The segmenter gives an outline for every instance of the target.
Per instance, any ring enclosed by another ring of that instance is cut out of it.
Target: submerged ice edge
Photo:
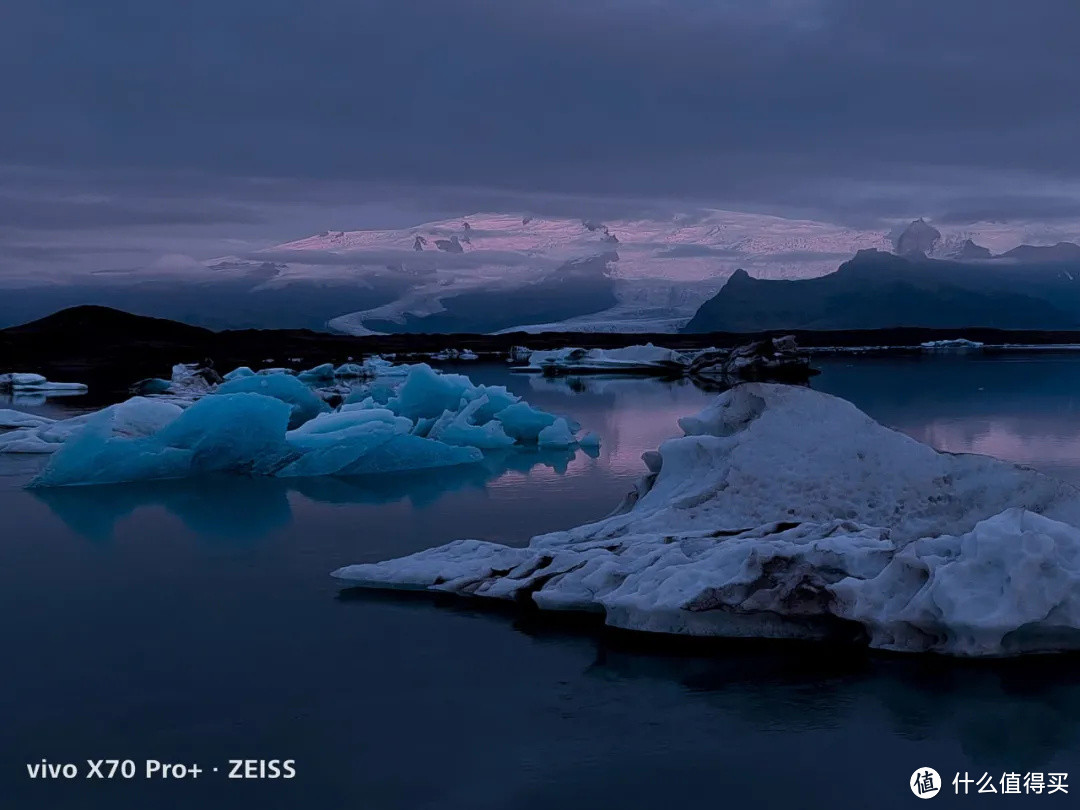
[[[1080,648],[1080,490],[1048,476],[984,456],[944,454],[879,424],[844,400],[800,387],[750,383],[726,391],[701,413],[679,420],[685,434],[644,455],[649,471],[620,512],[598,522],[534,538],[525,549],[476,540],[462,540],[395,560],[343,567],[332,575],[351,585],[373,588],[409,588],[523,602],[540,609],[601,612],[610,626],[640,631],[700,636],[822,639],[840,637],[883,649],[968,656],[999,656]]]

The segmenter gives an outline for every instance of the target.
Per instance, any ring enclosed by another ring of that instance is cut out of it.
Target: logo
[[[934,797],[940,790],[942,786],[941,778],[936,770],[928,767],[919,767],[912,775],[910,779],[909,784],[914,795],[921,799],[928,799]]]

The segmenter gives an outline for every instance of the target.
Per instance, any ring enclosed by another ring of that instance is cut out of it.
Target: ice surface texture
[[[392,561],[344,567],[333,574],[345,582],[366,587],[429,589],[466,595],[529,602],[542,609],[601,612],[612,627],[685,635],[854,639],[881,648],[975,656],[1080,648],[1080,491],[1047,475],[982,456],[944,454],[875,422],[848,402],[801,387],[748,383],[723,393],[703,412],[680,421],[686,436],[668,441],[644,459],[650,471],[619,513],[598,522],[534,538],[526,549],[467,539]]]
[[[11,411],[0,412],[0,444],[0,452],[54,453],[47,466],[32,482],[33,487],[127,482],[215,473],[286,477],[373,474],[472,464],[484,461],[484,451],[506,450],[516,445],[536,445],[547,448],[573,448],[578,425],[566,419],[534,409],[501,386],[476,386],[465,376],[440,374],[424,364],[411,367],[404,378],[389,376],[397,384],[365,383],[352,391],[338,410],[331,410],[310,384],[334,383],[337,370],[328,364],[296,376],[283,373],[229,373],[228,379],[194,401],[136,397],[98,412],[60,422]]]

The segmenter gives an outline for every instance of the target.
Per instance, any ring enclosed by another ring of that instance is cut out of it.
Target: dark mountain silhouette
[[[779,330],[784,329],[865,329],[910,326],[939,328],[988,327],[1006,329],[1072,329],[1080,325],[1080,263],[933,260],[920,256],[903,257],[874,250],[861,251],[832,274],[817,278],[788,281],[755,279],[740,269],[714,297],[703,304],[685,329],[689,332]]]
[[[930,252],[941,239],[941,233],[935,228],[919,218],[908,225],[896,240],[896,254],[903,256],[922,256]]]
[[[1046,263],[1069,262],[1080,263],[1080,245],[1069,242],[1060,242],[1052,246],[1035,246],[1024,244],[1002,254],[1001,257],[1018,261],[1037,263]]]

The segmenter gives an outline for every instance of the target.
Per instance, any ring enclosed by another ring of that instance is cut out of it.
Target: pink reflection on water
[[[959,453],[977,453],[1016,463],[1027,464],[1037,467],[1057,468],[1063,466],[1080,468],[1080,424],[1073,420],[1055,419],[1044,414],[1028,416],[934,420],[925,424],[900,426],[900,430],[943,451]]]

